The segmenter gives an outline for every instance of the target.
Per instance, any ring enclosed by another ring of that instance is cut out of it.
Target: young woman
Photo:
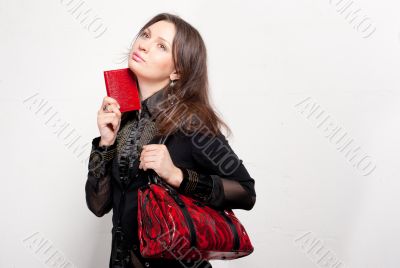
[[[176,260],[145,258],[141,256],[139,247],[137,213],[137,196],[138,188],[147,183],[146,179],[139,175],[140,171],[153,170],[166,182],[182,193],[202,201],[213,207],[250,210],[254,206],[256,198],[253,179],[232,149],[221,130],[222,125],[229,131],[228,126],[220,119],[211,106],[209,101],[206,50],[205,45],[198,31],[179,17],[168,13],[163,13],[156,16],[143,26],[136,37],[129,54],[128,65],[130,69],[136,76],[141,100],[141,110],[121,113],[118,102],[112,98],[105,96],[97,115],[97,120],[100,136],[93,139],[89,163],[89,170],[85,189],[87,206],[96,216],[101,217],[113,209],[112,249],[109,267],[212,267],[208,261],[193,263]],[[160,136],[168,138],[165,144],[157,144]]]

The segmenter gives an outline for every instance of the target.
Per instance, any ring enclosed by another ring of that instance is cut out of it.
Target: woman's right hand
[[[113,98],[106,96],[103,100],[102,104],[98,112],[97,119],[97,123],[101,137],[99,145],[101,146],[105,145],[107,146],[111,145],[115,142],[120,125],[121,121],[121,113],[119,110],[120,107],[117,101]],[[106,107],[109,109],[104,110],[104,107]]]

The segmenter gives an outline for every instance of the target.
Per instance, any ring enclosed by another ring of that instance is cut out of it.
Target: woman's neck
[[[143,81],[139,79],[138,82],[141,101],[145,100],[147,98],[163,88],[167,85],[169,81],[167,80],[159,82],[150,81],[152,82]]]

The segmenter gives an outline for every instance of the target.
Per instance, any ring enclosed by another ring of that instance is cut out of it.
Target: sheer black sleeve
[[[87,180],[85,185],[86,201],[88,207],[96,216],[101,217],[107,213],[112,209],[112,201],[111,178],[111,163],[116,153],[116,144],[109,146],[99,146],[100,138],[102,137],[95,137],[92,142],[92,147],[89,160]]]
[[[196,135],[191,138],[192,156],[194,161],[199,168],[195,170],[179,167],[182,171],[184,179],[178,189],[178,191],[192,196],[216,208],[223,209],[227,208],[232,209],[239,209],[252,210],[256,200],[256,195],[254,186],[255,182],[248,172],[244,165],[242,160],[237,156],[230,146],[224,135],[220,134],[216,136],[208,136],[201,134]]]

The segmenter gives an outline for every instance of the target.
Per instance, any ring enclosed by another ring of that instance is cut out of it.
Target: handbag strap
[[[161,179],[160,179],[158,175],[153,169],[148,169],[147,172],[148,184],[154,183],[159,184],[165,185]],[[159,139],[158,140],[157,144],[165,144],[166,140],[167,140],[169,136],[168,134],[166,135],[160,135]],[[144,171],[142,170],[141,170],[142,172]]]

